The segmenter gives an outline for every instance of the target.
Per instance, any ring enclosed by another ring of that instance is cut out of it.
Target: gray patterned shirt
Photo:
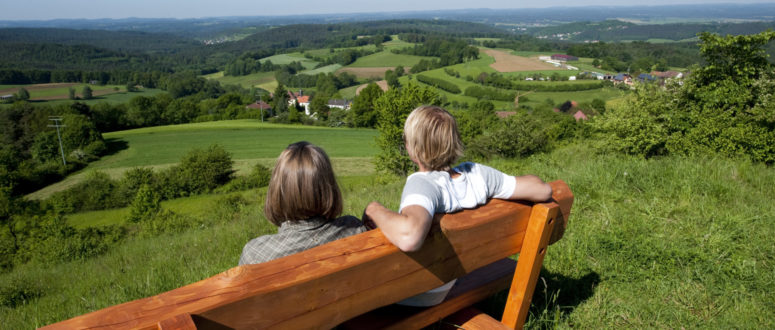
[[[264,235],[251,240],[244,247],[239,261],[239,265],[261,263],[296,253],[342,238],[364,232],[368,230],[359,219],[352,216],[344,216],[329,221],[323,218],[313,218],[305,220],[286,221],[281,224],[277,234]]]

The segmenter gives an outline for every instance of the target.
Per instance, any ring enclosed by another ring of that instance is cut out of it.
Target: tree
[[[275,114],[279,114],[284,113],[288,111],[288,98],[289,100],[288,92],[282,84],[278,84],[278,85],[274,92],[272,103],[272,108]]]
[[[440,104],[439,96],[435,89],[427,87],[421,87],[416,83],[410,81],[407,85],[399,89],[391,89],[375,100],[375,109],[377,113],[377,128],[379,132],[377,139],[377,144],[381,152],[375,157],[375,163],[377,170],[398,175],[406,175],[414,169],[414,165],[407,155],[403,139],[403,126],[407,117],[412,110],[418,106],[426,104]]]
[[[76,95],[75,90],[73,87],[69,87],[68,90],[68,97],[70,100],[74,100],[76,99]]]
[[[385,79],[387,82],[390,89],[395,89],[400,87],[401,86],[398,79],[398,75],[392,70],[387,70],[385,73]]]
[[[127,92],[136,92],[137,90],[136,83],[132,81],[128,81],[130,82],[127,82],[126,87]]]
[[[139,189],[130,207],[130,213],[128,217],[128,221],[135,223],[151,219],[157,215],[161,210],[161,197],[148,185],[144,183]]]
[[[92,99],[93,97],[93,92],[89,85],[87,85],[83,87],[82,92],[82,98],[85,99]]]
[[[374,127],[377,120],[377,115],[374,106],[376,99],[380,97],[383,93],[382,89],[375,83],[371,83],[363,89],[361,91],[354,99],[351,107],[348,113],[348,122],[351,127]]]
[[[17,99],[22,100],[29,100],[30,96],[29,92],[24,88],[23,87],[19,89],[17,93]]]
[[[607,145],[617,150],[646,157],[669,154],[700,155],[714,154],[731,157],[741,157],[770,164],[775,163],[775,77],[773,65],[769,63],[763,48],[771,40],[775,39],[775,31],[766,31],[755,35],[745,36],[721,36],[705,33],[701,35],[700,50],[708,65],[695,70],[695,74],[680,84],[670,84],[663,90],[651,84],[640,86],[624,106],[607,109],[604,117],[592,123],[599,129],[608,134]]]
[[[318,93],[310,102],[310,112],[316,115],[318,120],[322,120],[323,121],[327,120],[328,114],[330,110],[328,106],[328,102],[329,98],[326,94]]]

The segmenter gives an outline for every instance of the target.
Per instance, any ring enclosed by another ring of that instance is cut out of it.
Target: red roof
[[[265,102],[263,101],[258,101],[254,103],[247,106],[247,108],[254,109],[266,110],[271,109],[271,106]]]
[[[300,96],[296,99],[299,104],[304,103],[309,103],[309,96],[305,95],[306,96]]]

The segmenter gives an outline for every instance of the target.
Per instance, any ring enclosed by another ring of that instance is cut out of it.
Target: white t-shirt
[[[447,171],[416,172],[409,176],[403,190],[399,212],[409,205],[418,205],[424,207],[432,216],[436,213],[450,213],[484,204],[491,198],[507,199],[513,194],[516,184],[515,178],[485,165],[469,162],[465,162],[452,169],[461,175],[452,179]]]
[[[490,167],[472,162],[465,162],[452,169],[461,175],[452,179],[447,171],[416,172],[409,176],[403,190],[399,212],[409,205],[419,205],[426,209],[432,217],[436,213],[450,213],[484,204],[491,198],[507,199],[513,194],[516,184],[516,179]],[[431,306],[441,303],[454,284],[456,279],[440,287],[398,302],[398,304],[413,306]]]

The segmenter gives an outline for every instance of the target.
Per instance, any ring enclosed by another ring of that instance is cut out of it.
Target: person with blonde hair
[[[269,221],[279,227],[277,234],[260,236],[248,242],[244,247],[239,261],[239,265],[265,262],[306,250],[325,243],[367,231],[360,220],[352,216],[338,217],[342,211],[342,197],[328,155],[320,148],[307,142],[298,142],[288,146],[278,158],[274,167],[267,192],[264,213]]]
[[[406,120],[404,128],[404,137],[407,153],[420,170],[408,176],[404,187],[398,212],[392,211],[375,201],[368,204],[364,212],[363,221],[380,228],[388,240],[403,251],[416,251],[420,249],[430,229],[434,214],[439,213],[450,213],[484,204],[491,198],[522,200],[538,202],[548,200],[552,193],[551,187],[535,175],[511,176],[484,165],[467,161],[454,167],[451,166],[463,155],[463,147],[455,119],[449,112],[438,106],[420,106],[412,111]],[[419,306],[427,306],[437,304],[444,298],[454,281],[441,287],[404,301],[399,304]]]

